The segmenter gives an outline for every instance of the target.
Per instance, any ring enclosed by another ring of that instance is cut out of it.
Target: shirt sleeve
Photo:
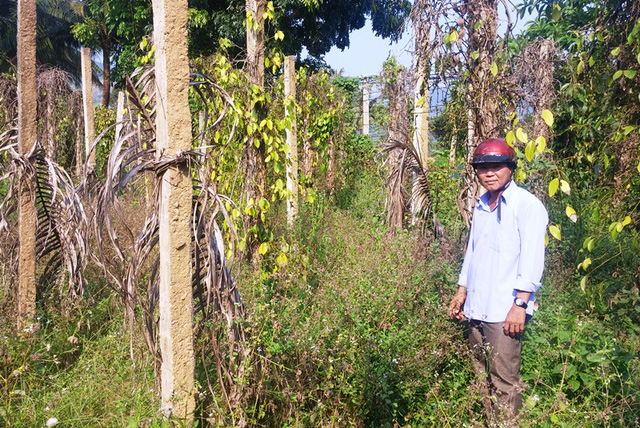
[[[541,279],[544,268],[545,246],[545,237],[548,220],[548,214],[546,208],[537,198],[533,197],[523,203],[517,216],[518,229],[520,237],[520,255],[518,265],[518,272],[516,280],[515,290],[530,292],[534,293],[540,289],[541,285]]]
[[[458,280],[458,286],[467,287],[467,278],[471,257],[474,251],[473,244],[474,221],[472,221],[471,227],[469,233],[469,237],[466,250],[464,259],[460,274]]]

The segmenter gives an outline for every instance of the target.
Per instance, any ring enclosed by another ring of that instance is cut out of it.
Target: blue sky
[[[344,75],[354,77],[376,75],[380,73],[383,64],[390,54],[395,55],[400,64],[411,67],[413,46],[414,42],[410,30],[405,31],[402,39],[397,43],[392,44],[387,40],[374,36],[371,26],[372,21],[368,20],[363,28],[350,33],[350,46],[342,52],[334,46],[325,56],[325,61],[336,71],[344,70]],[[527,15],[517,23],[514,32],[522,31],[526,23],[531,20],[531,16]],[[506,15],[504,10],[499,10],[502,25],[506,27]],[[512,19],[516,20],[516,13],[512,10],[511,15]],[[505,28],[501,28],[499,32],[503,33]]]

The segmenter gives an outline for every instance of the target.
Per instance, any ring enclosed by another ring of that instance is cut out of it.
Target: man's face
[[[477,175],[483,187],[491,192],[495,192],[501,190],[511,179],[512,172],[507,163],[485,163],[477,165],[476,169]]]

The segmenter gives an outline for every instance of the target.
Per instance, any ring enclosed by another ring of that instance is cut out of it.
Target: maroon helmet
[[[511,169],[515,169],[517,165],[515,150],[503,139],[499,138],[490,138],[479,144],[475,150],[471,164],[476,168],[479,164],[488,163],[507,163]]]

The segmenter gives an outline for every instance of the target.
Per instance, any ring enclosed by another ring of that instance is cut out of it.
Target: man
[[[515,184],[511,177],[517,165],[514,150],[503,139],[493,138],[483,141],[475,150],[472,163],[481,184],[487,191],[478,199],[475,209],[467,249],[458,282],[458,289],[449,306],[450,317],[460,320],[465,317],[469,319],[469,341],[472,349],[474,368],[481,373],[486,373],[486,380],[483,384],[486,408],[490,421],[513,423],[522,404],[520,371],[521,355],[521,334],[533,312],[535,302],[534,294],[541,286],[541,278],[544,266],[545,234],[549,216],[542,203],[533,195]]]

